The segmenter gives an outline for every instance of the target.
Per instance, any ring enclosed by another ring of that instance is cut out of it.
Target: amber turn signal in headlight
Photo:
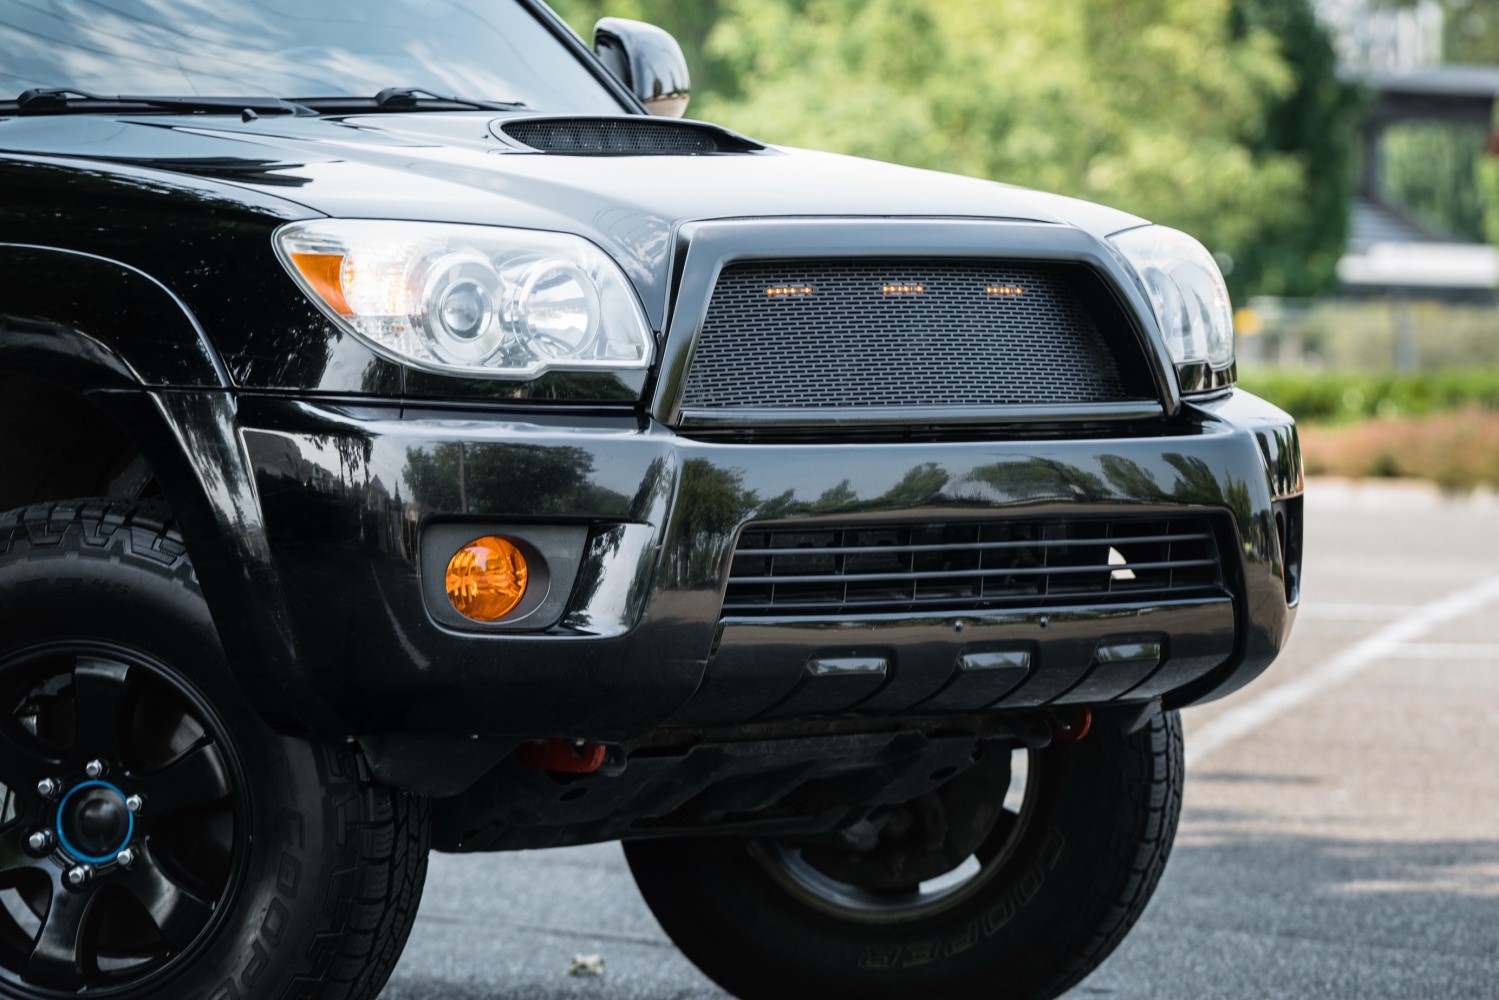
[[[485,536],[466,543],[450,560],[446,574],[446,593],[451,604],[461,614],[474,621],[493,622],[503,618],[519,605],[526,592],[529,571],[525,557],[516,544],[497,536]]]

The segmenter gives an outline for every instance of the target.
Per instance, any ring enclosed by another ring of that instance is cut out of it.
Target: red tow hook
[[[605,744],[573,741],[558,738],[525,741],[515,750],[515,759],[520,766],[527,769],[549,771],[573,774],[591,774],[599,770],[605,761],[607,753]]]
[[[1093,716],[1091,708],[1079,708],[1066,713],[1055,711],[1046,713],[1053,740],[1057,742],[1074,743],[1082,741],[1088,734],[1091,728]]]

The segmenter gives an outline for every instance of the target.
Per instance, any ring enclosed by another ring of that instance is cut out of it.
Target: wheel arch
[[[84,441],[98,435],[113,435],[133,452],[178,525],[237,678],[254,707],[277,728],[290,731],[344,732],[346,724],[314,690],[301,660],[284,591],[270,551],[250,468],[236,425],[237,404],[227,372],[196,319],[169,289],[134,267],[89,254],[28,245],[0,244],[0,268],[12,278],[0,299],[0,458],[9,487],[0,487],[7,508],[102,495],[98,483],[113,481],[104,463],[123,461],[104,446],[73,462],[58,462],[54,453],[36,454],[65,440]],[[62,476],[42,474],[44,464],[67,466]]]

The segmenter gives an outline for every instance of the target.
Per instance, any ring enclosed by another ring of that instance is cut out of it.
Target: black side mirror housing
[[[688,68],[680,46],[670,33],[651,24],[628,19],[608,17],[598,20],[594,30],[594,48],[601,61],[645,106],[651,115],[679,118],[684,114],[690,97],[690,80]]]

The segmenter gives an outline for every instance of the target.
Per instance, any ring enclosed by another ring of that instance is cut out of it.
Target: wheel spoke
[[[116,662],[80,657],[74,669],[73,680],[78,744],[98,754],[116,757],[119,752],[129,671],[129,667]]]
[[[989,866],[1007,847],[1020,819],[1019,813],[1003,808],[990,833],[975,850],[974,855],[983,866]]]
[[[26,834],[24,826],[18,822],[12,826],[10,830],[0,835],[0,888],[9,885],[10,878],[15,872],[35,866],[35,859],[25,850],[24,841]]]
[[[37,781],[51,772],[58,762],[37,738],[24,729],[12,716],[0,717],[0,780],[22,795],[29,794]]]
[[[70,892],[54,881],[50,904],[28,962],[27,978],[40,984],[72,990],[83,985],[89,972],[84,951],[84,928],[92,894]]]
[[[127,873],[122,883],[144,907],[168,944],[177,952],[189,944],[206,923],[213,909],[211,904],[171,879],[148,853],[136,867]]]
[[[130,778],[131,789],[144,795],[151,813],[157,815],[205,804],[226,797],[230,792],[229,776],[222,752],[216,743],[199,743],[157,772]]]

